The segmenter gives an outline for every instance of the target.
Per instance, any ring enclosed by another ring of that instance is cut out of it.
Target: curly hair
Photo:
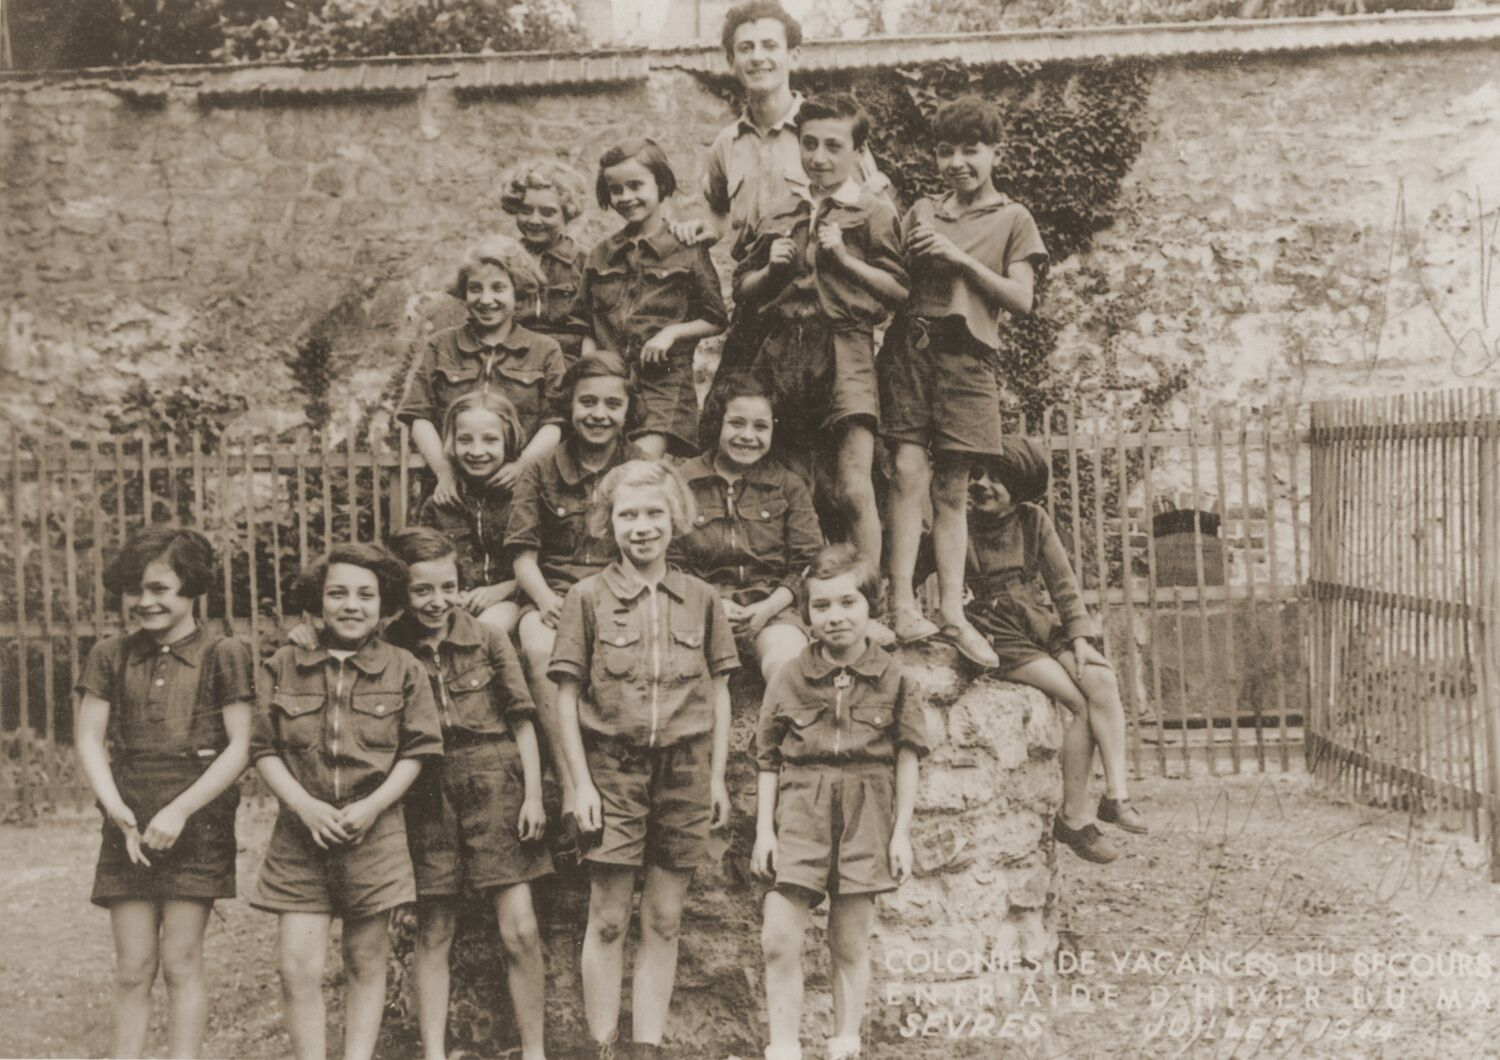
[[[732,62],[735,36],[740,27],[754,21],[773,19],[780,22],[784,27],[787,50],[799,48],[802,41],[802,31],[800,23],[777,0],[749,0],[730,9],[726,14],[721,36],[721,44],[726,55]]]
[[[980,97],[971,95],[959,98],[945,104],[934,115],[930,128],[930,139],[933,144],[944,143],[957,145],[974,144],[999,144],[1003,138],[1004,128],[999,110],[994,104]]]
[[[295,595],[303,611],[310,614],[321,613],[323,590],[329,568],[336,564],[346,564],[367,569],[376,576],[380,599],[379,611],[382,618],[394,614],[407,606],[409,575],[405,565],[384,546],[368,543],[345,543],[334,547],[299,576]]]
[[[154,526],[139,529],[131,533],[122,547],[104,570],[102,577],[105,590],[114,595],[140,592],[146,566],[159,559],[165,561],[181,581],[180,595],[189,598],[201,597],[208,592],[213,583],[216,565],[214,549],[208,539],[197,531],[187,528]]]
[[[537,263],[519,241],[505,235],[492,235],[482,239],[466,249],[459,263],[454,283],[449,292],[457,299],[464,301],[470,274],[483,264],[493,265],[506,272],[518,293],[528,295],[535,293],[544,283],[545,279]]]
[[[512,167],[501,176],[501,207],[506,213],[514,215],[521,209],[526,193],[533,190],[551,190],[556,193],[566,223],[574,220],[582,213],[586,182],[584,177],[569,165],[556,159],[539,158],[526,160]]]
[[[600,482],[589,515],[589,530],[596,536],[603,536],[610,528],[615,497],[621,487],[658,488],[670,514],[673,536],[678,537],[690,532],[696,519],[696,506],[691,493],[678,472],[667,464],[652,460],[637,459],[628,461],[610,470]]]

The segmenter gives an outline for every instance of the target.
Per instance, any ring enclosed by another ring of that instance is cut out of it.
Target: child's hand
[[[908,252],[914,256],[934,259],[949,264],[958,264],[964,255],[948,236],[938,232],[925,222],[914,226],[907,243]]]
[[[909,834],[902,830],[898,830],[893,834],[889,847],[889,861],[891,873],[898,883],[904,883],[912,874],[913,854]]]
[[[524,469],[519,459],[504,464],[489,476],[485,483],[489,486],[512,492],[519,481]]]
[[[546,821],[546,813],[540,794],[525,797],[521,806],[517,822],[519,838],[523,842],[533,842],[541,839],[545,831]]]
[[[774,268],[780,268],[792,265],[797,255],[797,246],[795,241],[788,237],[779,237],[772,242],[769,251],[768,265]]]
[[[461,500],[454,477],[450,474],[444,475],[440,473],[437,477],[437,483],[432,495],[434,503],[443,506],[454,506],[460,504]]]
[[[1078,674],[1073,675],[1076,681],[1082,673],[1084,666],[1089,665],[1109,666],[1108,659],[1092,645],[1087,638],[1079,637],[1074,640],[1074,653],[1078,670]]]
[[[140,838],[141,844],[154,851],[163,852],[170,850],[179,837],[187,821],[187,816],[173,804],[169,804],[157,812]]]
[[[831,255],[840,261],[847,256],[847,247],[843,240],[842,229],[837,223],[825,222],[817,229],[817,240],[820,250]]]
[[[513,583],[475,587],[462,595],[463,605],[471,614],[478,615],[485,610],[510,598],[513,593]]]
[[[315,649],[318,645],[318,635],[312,624],[304,619],[291,628],[287,634],[287,641],[294,646],[307,650]]]
[[[141,839],[136,818],[132,810],[121,801],[115,806],[106,808],[106,813],[111,823],[120,830],[124,838],[127,853],[133,863],[149,867],[150,863],[141,848]]]
[[[712,808],[710,826],[711,830],[718,830],[727,824],[731,816],[732,806],[725,782],[719,778],[711,782],[711,804]]]
[[[640,358],[642,364],[655,364],[665,362],[675,341],[676,331],[675,326],[669,325],[659,331],[641,347]]]
[[[762,605],[755,605],[745,609],[745,620],[742,631],[736,627],[736,632],[753,639],[764,629],[774,614]]]
[[[546,627],[553,629],[557,629],[564,598],[553,593],[548,601],[539,606],[540,619]]]
[[[344,834],[348,843],[358,843],[373,825],[379,814],[378,808],[368,799],[361,799],[346,805],[340,813]]]
[[[712,225],[702,220],[668,222],[667,227],[674,238],[686,245],[711,244],[719,240],[719,235]]]
[[[752,852],[751,863],[752,874],[759,879],[773,879],[776,871],[777,851],[777,838],[774,831],[758,829]]]
[[[750,608],[740,604],[728,598],[720,598],[726,617],[737,635],[749,620]]]
[[[327,803],[316,799],[309,798],[294,809],[299,819],[308,830],[316,844],[323,849],[347,843],[348,837],[342,815],[338,809]]]
[[[577,781],[574,786],[573,811],[580,832],[588,834],[596,833],[602,830],[602,806],[598,792],[589,779]]]

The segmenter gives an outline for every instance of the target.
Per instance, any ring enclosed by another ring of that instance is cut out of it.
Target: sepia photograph
[[[0,0],[0,955],[0,1058],[194,1057],[377,1060],[1500,1059],[1500,1],[1452,0]]]

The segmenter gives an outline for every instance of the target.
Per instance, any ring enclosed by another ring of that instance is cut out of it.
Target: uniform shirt
[[[920,758],[928,753],[925,718],[925,696],[896,658],[871,643],[855,662],[845,667],[829,660],[821,643],[813,642],[773,677],[763,697],[756,747],[757,766],[761,772],[778,772],[782,764],[835,764],[855,762],[895,762],[898,747],[911,747]]]
[[[512,559],[518,551],[537,550],[540,568],[549,585],[559,592],[581,579],[599,571],[617,555],[612,532],[606,525],[598,535],[590,532],[589,517],[598,484],[609,470],[631,459],[646,459],[645,454],[635,446],[620,440],[611,459],[598,471],[589,471],[578,461],[576,436],[571,436],[526,470],[516,488],[506,535],[506,548]]]
[[[790,322],[820,320],[837,329],[869,330],[888,316],[891,308],[848,272],[820,256],[814,230],[826,222],[838,224],[850,255],[891,275],[904,287],[909,285],[895,210],[885,199],[872,195],[850,180],[817,202],[801,194],[787,197],[755,232],[735,273],[735,300],[740,301],[743,276],[768,264],[771,244],[778,238],[791,238],[797,247],[790,278],[780,290],[758,302],[762,314],[775,320]]]
[[[1012,262],[1029,261],[1035,268],[1047,260],[1047,252],[1035,222],[1027,208],[1002,196],[998,202],[964,208],[952,194],[940,199],[925,197],[915,203],[902,222],[902,243],[903,247],[917,223],[925,223],[997,274],[1006,276]],[[911,299],[905,309],[910,315],[931,317],[962,316],[972,337],[992,349],[999,347],[998,322],[1001,310],[985,298],[963,270],[955,268],[922,268],[920,260],[913,272]]]
[[[780,586],[797,594],[803,572],[816,556],[824,541],[809,489],[802,478],[770,459],[764,459],[730,483],[715,469],[712,451],[683,463],[678,470],[693,494],[698,515],[692,531],[672,541],[673,554],[683,567],[721,589],[763,589],[766,595]]]
[[[463,588],[468,589],[501,583],[513,577],[511,558],[504,548],[513,495],[509,490],[472,485],[462,475],[458,476],[460,504],[440,505],[430,495],[417,510],[416,524],[442,531],[454,544],[460,581]]]
[[[75,690],[93,695],[109,703],[108,740],[112,753],[126,756],[144,753],[189,754],[202,750],[221,751],[229,744],[222,720],[223,707],[233,703],[254,701],[253,662],[249,648],[234,637],[215,638],[200,627],[173,644],[161,645],[145,630],[98,641],[90,651]]]
[[[810,183],[802,166],[798,133],[793,123],[805,97],[796,92],[787,114],[764,131],[758,128],[745,110],[737,121],[721,130],[711,145],[701,192],[713,211],[730,216],[729,246],[739,249],[744,233],[755,229],[790,194],[805,193]],[[855,177],[871,194],[888,196],[889,181],[883,176],[867,146],[862,147]]]
[[[415,655],[426,668],[444,735],[456,732],[474,736],[505,737],[521,721],[535,719],[536,711],[515,651],[506,634],[480,622],[463,609],[453,610],[449,628],[435,648],[422,642],[427,630],[409,613],[405,613],[384,630],[384,640]]]
[[[554,680],[569,679],[580,683],[579,720],[583,731],[648,747],[667,746],[712,731],[714,719],[713,679],[739,668],[738,650],[718,593],[707,583],[671,566],[653,590],[616,562],[571,588],[564,602],[548,676]]]
[[[300,785],[314,798],[341,807],[373,793],[400,759],[441,756],[443,738],[427,672],[414,655],[372,636],[348,660],[335,658],[324,646],[309,650],[286,644],[263,663],[257,685],[259,704],[252,733],[251,761],[271,754],[281,758]]]
[[[490,346],[478,340],[468,323],[434,333],[414,356],[396,418],[405,423],[423,418],[441,429],[444,413],[461,396],[475,390],[499,392],[514,404],[528,442],[544,424],[565,422],[563,380],[566,365],[557,341],[535,333],[516,323],[506,341]]]
[[[528,299],[518,299],[517,320],[531,331],[551,337],[558,342],[566,361],[570,363],[580,355],[582,335],[569,329],[569,314],[580,284],[584,255],[573,239],[562,233],[555,244],[544,251],[534,254],[544,278],[543,286]]]
[[[570,315],[572,327],[591,333],[600,348],[613,351],[634,362],[643,344],[668,325],[703,319],[722,329],[728,323],[719,278],[706,245],[693,247],[680,243],[664,225],[655,235],[635,238],[620,230],[596,244],[586,258],[576,300]],[[692,343],[683,343],[673,351],[690,354]]]
[[[1020,593],[1019,605],[1027,607],[1042,603],[1033,590],[1040,576],[1062,623],[1066,639],[1100,636],[1098,622],[1089,614],[1071,564],[1051,518],[1043,508],[1029,502],[1017,505],[1006,515],[994,523],[971,518],[969,530],[968,581],[978,605],[997,603],[1004,607],[1006,599]]]

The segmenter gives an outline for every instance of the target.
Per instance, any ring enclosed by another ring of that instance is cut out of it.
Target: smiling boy
[[[1000,315],[1031,313],[1036,268],[1046,260],[1046,250],[1030,212],[998,191],[992,179],[1003,128],[997,110],[982,99],[967,97],[941,107],[933,120],[934,157],[949,193],[918,200],[903,221],[903,244],[914,264],[911,300],[897,319],[878,362],[884,439],[894,447],[895,470],[890,508],[889,570],[894,632],[907,644],[938,635],[953,642],[964,656],[979,666],[992,667],[999,662],[990,645],[965,617],[962,599],[967,537],[966,499],[970,468],[1003,452],[997,374]],[[939,581],[941,628],[922,613],[915,600],[913,578],[922,528],[924,497],[930,492],[933,505],[933,541]]]

